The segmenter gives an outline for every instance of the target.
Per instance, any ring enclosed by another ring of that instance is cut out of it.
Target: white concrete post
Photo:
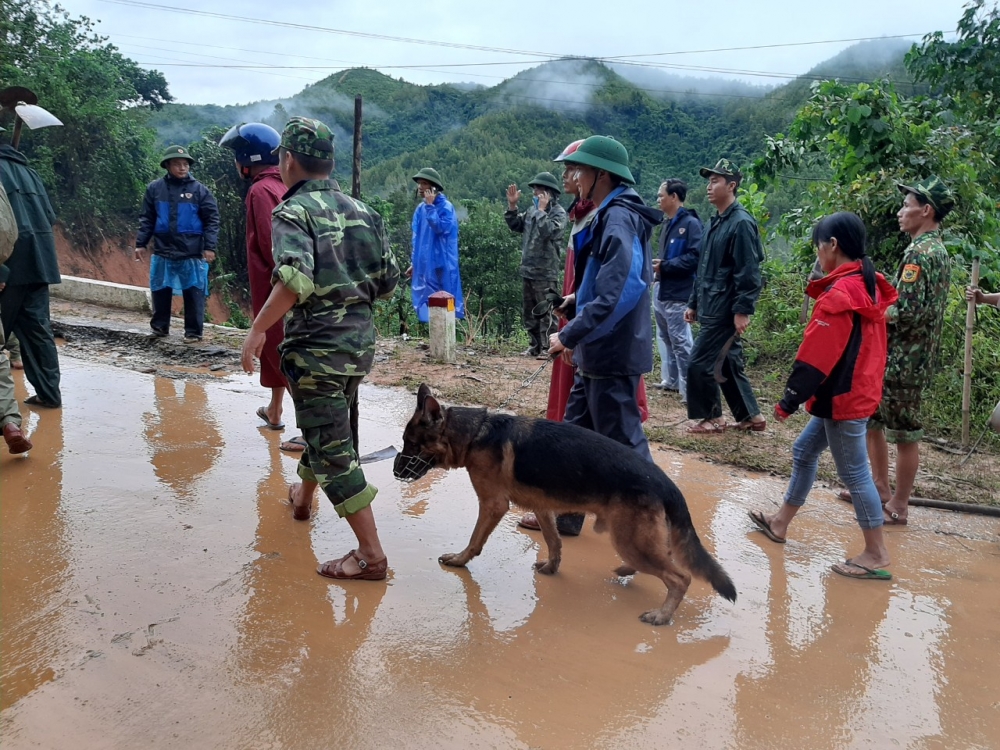
[[[432,359],[453,364],[456,360],[456,334],[455,311],[455,299],[453,295],[443,290],[430,295],[428,299],[428,305],[430,340],[430,354]]]

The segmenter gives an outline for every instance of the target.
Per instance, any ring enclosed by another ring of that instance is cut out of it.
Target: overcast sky
[[[776,86],[788,79],[728,71],[800,74],[852,44],[841,40],[906,34],[918,36],[936,30],[953,31],[962,12],[963,0],[839,0],[834,3],[812,3],[801,0],[729,0],[645,3],[586,0],[511,3],[465,0],[331,0],[325,4],[270,0],[152,0],[59,0],[71,14],[99,20],[98,29],[128,57],[164,73],[178,102],[232,104],[286,97],[342,68],[365,65],[416,83],[469,81],[491,86],[554,55],[633,58],[651,66],[686,66],[666,70],[683,75],[705,76],[718,75]],[[296,28],[174,12],[171,8],[304,26]],[[729,51],[695,52],[701,50],[829,41],[833,43]],[[254,70],[226,67],[246,65],[293,66]],[[398,38],[390,39],[334,33],[330,30]],[[722,69],[718,74],[693,68]]]

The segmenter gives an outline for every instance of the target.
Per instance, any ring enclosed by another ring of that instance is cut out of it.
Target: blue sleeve
[[[136,238],[135,247],[146,247],[151,239],[156,220],[156,210],[155,201],[153,197],[153,188],[156,183],[152,183],[147,188],[144,196],[142,210],[140,214],[139,231]]]
[[[644,276],[644,268],[648,263],[642,241],[633,229],[618,222],[613,224],[609,222],[604,233],[598,255],[604,259],[593,280],[593,298],[585,302],[581,308],[579,297],[576,315],[558,335],[565,348],[574,349],[579,345],[607,334],[619,322],[634,309],[649,285]],[[585,278],[595,262],[591,260],[585,273]]]
[[[425,217],[433,231],[439,235],[448,235],[452,233],[456,226],[456,219],[454,210],[450,203],[445,200],[441,205],[424,205]]]
[[[199,216],[203,225],[203,251],[214,251],[217,245],[220,222],[220,216],[218,206],[215,198],[208,188],[202,185],[202,195],[199,207]]]
[[[661,261],[660,274],[661,278],[686,278],[696,271],[698,266],[702,231],[701,222],[692,216],[692,220],[686,222],[686,243],[683,252],[675,258]]]

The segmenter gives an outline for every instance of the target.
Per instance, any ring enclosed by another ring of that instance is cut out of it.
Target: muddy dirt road
[[[907,529],[889,530],[893,582],[851,581],[833,575],[828,568],[859,544],[851,509],[817,489],[784,547],[753,531],[746,513],[779,501],[784,483],[660,450],[655,458],[686,493],[698,531],[737,584],[739,601],[732,606],[696,580],[671,625],[655,629],[638,621],[638,613],[662,602],[663,585],[645,575],[626,585],[609,572],[618,562],[607,540],[590,529],[564,545],[563,567],[552,579],[532,573],[541,536],[517,529],[512,512],[465,572],[439,567],[436,556],[465,546],[477,511],[465,472],[433,472],[413,486],[394,482],[389,461],[365,467],[380,492],[374,508],[391,570],[389,581],[334,583],[315,575],[316,564],[349,551],[354,537],[324,499],[312,522],[296,523],[283,501],[296,461],[277,450],[281,433],[260,430],[254,414],[265,394],[249,377],[171,379],[63,357],[65,409],[31,412],[26,424],[36,448],[24,457],[0,456],[0,613],[0,731],[3,748],[365,749],[370,748],[994,748],[1000,746],[1000,523],[993,519],[914,509]],[[397,445],[414,398],[405,392],[365,386],[362,391],[362,451]]]

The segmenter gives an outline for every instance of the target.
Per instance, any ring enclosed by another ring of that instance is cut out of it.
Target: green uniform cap
[[[576,151],[565,157],[564,162],[570,164],[579,164],[602,170],[619,177],[628,184],[633,185],[635,181],[628,167],[629,158],[628,153],[624,146],[609,136],[591,136],[584,140]]]
[[[324,160],[334,160],[334,137],[330,128],[319,120],[297,116],[291,118],[286,124],[282,132],[279,148],[284,148],[289,151]],[[278,149],[274,149],[271,154],[277,154]]]
[[[439,174],[434,168],[421,168],[412,178],[413,181],[424,180],[438,188],[439,190],[443,191],[444,187]]]
[[[161,160],[160,165],[163,169],[167,167],[167,162],[176,158],[186,159],[191,164],[196,164],[196,159],[192,157],[187,149],[178,145],[172,145],[167,148],[163,154]]]
[[[555,191],[557,194],[561,194],[561,184],[552,173],[547,172],[543,172],[538,174],[528,183],[529,187],[533,187],[538,186],[548,188]]]
[[[938,177],[933,175],[911,186],[897,183],[898,188],[903,194],[912,193],[922,197],[936,209],[940,214],[946,214],[954,208],[955,203],[953,191]]]
[[[700,175],[704,178],[709,178],[713,173],[721,176],[738,180],[742,180],[743,175],[738,166],[728,159],[724,158],[718,160],[715,166],[711,168],[705,167],[700,169]]]

